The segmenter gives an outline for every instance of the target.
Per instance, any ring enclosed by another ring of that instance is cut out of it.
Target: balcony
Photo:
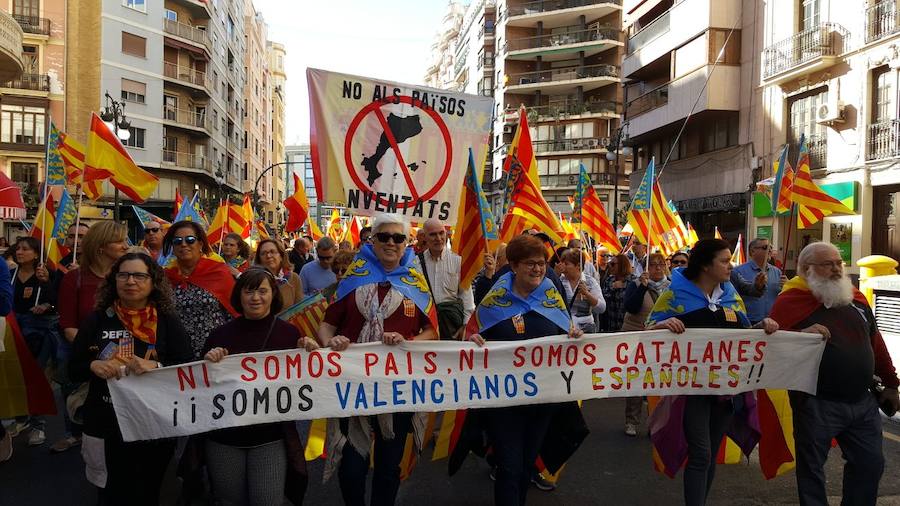
[[[580,102],[576,100],[566,100],[546,105],[532,106],[527,107],[528,117],[529,121],[542,121],[555,120],[572,116],[582,116],[599,115],[607,117],[618,117],[617,110],[617,103],[613,101],[601,100],[603,101]]]
[[[573,154],[597,152],[601,152],[608,143],[609,139],[604,137],[586,137],[582,138],[568,138],[552,140],[538,140],[532,142],[535,154],[538,156],[566,154]]]
[[[870,125],[868,129],[866,160],[879,160],[896,157],[900,156],[900,120],[895,119],[880,122]]]
[[[29,16],[17,14],[13,14],[12,16],[20,26],[24,33],[50,36],[50,19],[33,16]]]
[[[896,0],[886,0],[870,6],[866,10],[866,27],[865,42],[869,43],[900,31],[900,19],[898,19],[898,13]]]
[[[634,35],[627,40],[627,52],[629,55],[639,50],[649,43],[670,30],[671,11],[666,11],[665,13],[642,28]]]
[[[539,0],[509,5],[502,15],[508,18],[507,26],[534,26],[534,22],[541,21],[546,26],[559,26],[577,23],[581,15],[590,20],[600,18],[622,9],[622,0]]]
[[[164,31],[169,34],[188,40],[204,47],[208,53],[211,51],[210,41],[206,30],[198,27],[164,18]]]
[[[768,47],[763,51],[762,76],[763,80],[771,84],[779,84],[796,78],[834,65],[838,60],[838,55],[847,50],[850,34],[845,28],[836,23],[823,23],[818,26],[812,27]]]
[[[478,58],[477,65],[477,69],[488,68],[493,68],[495,63],[495,58],[491,55],[485,55]]]
[[[12,16],[5,12],[0,11],[0,81],[8,81],[16,78],[23,72],[22,49],[23,31],[21,27]]]
[[[185,127],[192,129],[203,129],[208,132],[210,129],[210,120],[204,111],[200,111],[180,108],[168,107],[163,107],[163,120],[172,123],[176,126]]]
[[[37,91],[48,92],[50,91],[50,83],[49,76],[44,74],[22,74],[19,78],[3,83],[0,88],[6,88]]]
[[[205,72],[200,71],[188,66],[178,65],[174,63],[164,62],[164,77],[197,87],[203,88],[208,91],[209,88]]]
[[[495,26],[482,26],[478,32],[477,39],[481,40],[483,37],[492,38],[495,36]]]
[[[557,175],[539,175],[541,187],[545,189],[558,189],[564,187],[576,187],[578,183],[579,174],[561,174]],[[610,186],[614,185],[615,175],[606,173],[589,173],[592,185],[603,185]]]
[[[555,33],[511,39],[504,44],[503,49],[507,54],[507,59],[518,60],[530,60],[537,56],[541,56],[544,61],[565,60],[571,59],[574,53],[583,52],[586,58],[618,46],[624,45],[620,41],[620,33],[618,29],[606,27],[602,28],[583,29],[580,25],[565,27],[571,29],[564,33]]]
[[[563,94],[574,91],[578,88],[587,91],[599,88],[608,84],[620,82],[617,66],[606,64],[590,65],[591,66],[556,68],[508,75],[508,83],[506,87],[507,92],[527,92],[539,90],[551,94]]]
[[[161,166],[168,168],[204,172],[212,175],[212,166],[211,161],[207,156],[183,152],[163,150],[162,157]]]

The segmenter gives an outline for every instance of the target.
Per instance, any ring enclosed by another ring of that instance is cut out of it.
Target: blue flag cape
[[[405,297],[409,298],[429,319],[434,329],[438,329],[436,309],[425,276],[412,266],[415,255],[411,248],[406,249],[398,267],[390,272],[386,272],[375,254],[371,244],[364,244],[346,271],[345,276],[338,285],[336,293],[336,300],[340,300],[348,294],[365,285],[379,283],[388,282]]]
[[[570,328],[570,318],[563,298],[550,279],[545,277],[539,286],[525,300],[512,291],[513,277],[513,272],[507,272],[496,282],[477,308],[474,316],[477,322],[479,332],[483,332],[500,322],[533,310],[566,331]]]
[[[676,317],[709,306],[710,302],[708,298],[697,285],[683,276],[683,268],[677,268],[672,273],[672,281],[668,290],[659,296],[648,317],[647,327],[671,317]],[[721,284],[723,293],[717,304],[722,307],[734,310],[743,326],[750,327],[750,322],[746,315],[746,311],[743,301],[731,283],[727,282]]]

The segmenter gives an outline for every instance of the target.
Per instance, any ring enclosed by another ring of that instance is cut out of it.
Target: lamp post
[[[253,206],[258,213],[259,209],[259,199],[258,188],[261,181],[264,176],[274,168],[279,166],[286,165],[303,164],[303,161],[285,161],[275,163],[267,167],[262,171],[259,174],[254,184],[253,195]]]
[[[627,125],[623,125],[618,128],[614,137],[610,138],[609,142],[606,147],[607,151],[605,155],[608,161],[614,164],[615,168],[614,195],[613,222],[614,229],[618,230],[618,214],[619,180],[621,165],[621,156],[623,155],[627,157],[633,155],[633,149],[627,145],[627,135],[623,133]]]
[[[126,119],[124,110],[125,106],[124,102],[116,101],[107,91],[105,94],[106,103],[103,111],[100,115],[101,119],[107,126],[121,141],[125,142],[130,139],[130,122]],[[114,221],[120,222],[120,197],[118,188],[116,188],[114,194]]]

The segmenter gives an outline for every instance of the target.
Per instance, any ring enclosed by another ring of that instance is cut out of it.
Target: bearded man
[[[827,505],[824,465],[833,439],[837,440],[845,459],[842,504],[876,504],[879,483],[884,467],[882,426],[878,402],[870,390],[874,375],[878,375],[886,388],[883,395],[884,401],[896,410],[900,405],[897,388],[900,382],[876,323],[874,315],[865,298],[854,287],[844,271],[843,261],[837,248],[829,243],[818,242],[805,246],[798,258],[798,276],[788,281],[775,302],[770,315],[785,330],[797,330],[823,334],[826,344],[819,370],[817,392],[815,396],[800,392],[790,392],[794,428],[797,484],[801,505]]]

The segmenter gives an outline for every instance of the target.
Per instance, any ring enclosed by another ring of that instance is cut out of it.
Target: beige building
[[[270,77],[270,98],[269,96],[271,123],[270,149],[272,163],[286,162],[285,136],[286,132],[285,113],[286,109],[285,94],[287,76],[285,72],[285,62],[286,52],[283,44],[269,41],[267,45],[267,52]],[[288,193],[288,186],[290,164],[273,168],[273,181],[275,203],[282,203],[290,193]],[[280,230],[285,220],[284,211],[276,213],[276,226]]]
[[[244,134],[242,142],[243,154],[243,192],[255,192],[258,197],[260,217],[270,226],[274,224],[276,211],[275,188],[272,171],[267,169],[272,162],[270,145],[271,133],[271,111],[269,105],[269,92],[270,82],[266,44],[267,40],[267,27],[261,14],[257,12],[251,3],[246,3],[244,7],[245,23],[245,42],[244,64],[246,79],[243,96],[243,128]]]

